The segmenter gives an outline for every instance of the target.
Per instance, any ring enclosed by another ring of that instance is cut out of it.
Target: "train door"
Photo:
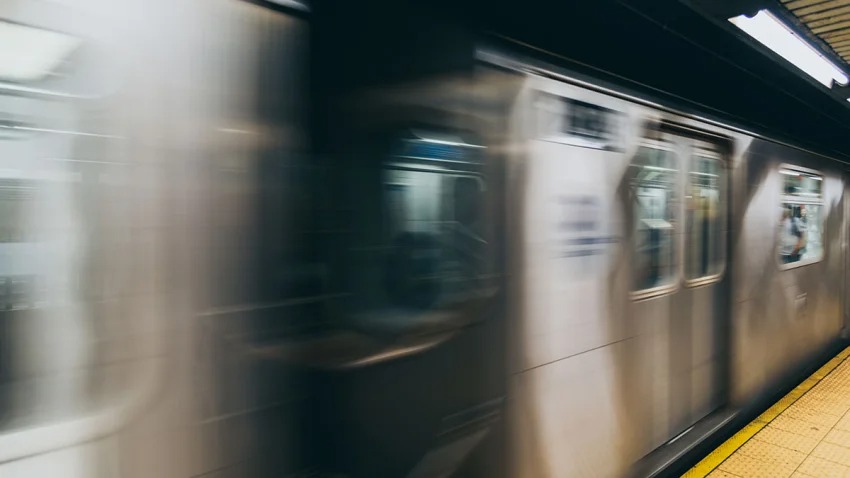
[[[318,401],[309,423],[318,430],[317,459],[323,469],[351,478],[458,476],[501,476],[499,423],[505,392],[504,327],[500,269],[501,234],[497,234],[501,191],[497,151],[490,137],[489,118],[499,116],[500,104],[478,102],[487,89],[476,71],[473,34],[444,16],[443,10],[388,0],[362,2],[314,2],[313,80],[315,101],[313,138],[328,178],[321,191],[322,226],[337,231],[322,248],[328,264],[329,287],[338,295],[327,307],[328,326],[313,362],[321,367],[313,376]]]
[[[86,402],[87,391],[82,384],[88,377],[91,350],[87,318],[83,312],[90,306],[87,295],[81,294],[79,264],[85,262],[88,243],[82,240],[83,219],[78,216],[83,177],[78,158],[98,159],[106,135],[82,133],[100,127],[85,115],[96,101],[92,78],[99,62],[91,41],[84,41],[80,25],[70,25],[59,15],[44,15],[36,4],[23,2],[15,8],[0,8],[0,32],[10,38],[30,38],[21,45],[20,54],[0,67],[0,432],[24,429],[75,416]],[[3,462],[18,458],[14,450],[1,458]]]
[[[335,118],[340,126],[327,131],[335,151],[328,154],[328,179],[325,189],[327,222],[340,231],[326,247],[333,290],[340,292],[328,309],[330,324],[322,340],[328,345],[312,356],[318,401],[310,420],[318,432],[316,460],[323,470],[352,478],[459,476],[501,477],[502,415],[506,385],[500,224],[502,201],[501,168],[490,122],[477,116],[483,81],[475,70],[394,85],[365,88],[347,94],[357,98]]]
[[[633,174],[631,185],[633,225],[632,299],[635,319],[646,322],[647,352],[653,376],[651,393],[653,397],[652,426],[653,442],[657,446],[677,436],[722,404],[725,389],[723,375],[723,324],[728,316],[729,296],[729,279],[725,273],[727,264],[728,170],[725,160],[728,145],[723,138],[672,124],[663,123],[651,132],[632,160]]]
[[[511,366],[511,465],[516,476],[618,476],[633,461],[626,447],[634,446],[622,410],[634,410],[636,394],[624,390],[619,360],[632,350],[619,298],[628,292],[610,294],[621,285],[619,252],[622,218],[615,199],[627,133],[623,126],[630,113],[621,101],[541,76],[528,75],[512,112],[509,228],[510,238]]]
[[[502,407],[503,377],[498,294],[495,287],[491,217],[486,211],[495,188],[485,167],[486,147],[463,132],[416,128],[390,133],[365,147],[375,153],[360,156],[346,167],[350,195],[345,196],[352,220],[340,264],[349,295],[339,303],[340,323],[362,347],[327,369],[322,411],[328,467],[351,477],[456,476],[458,471],[471,466],[477,451],[493,445],[495,423]],[[478,470],[472,476],[497,476],[498,467],[485,472]]]

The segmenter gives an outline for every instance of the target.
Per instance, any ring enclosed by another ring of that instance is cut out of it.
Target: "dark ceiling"
[[[850,104],[843,99],[850,96],[849,88],[831,92],[728,26],[725,18],[780,4],[774,1],[682,0],[491,1],[477,0],[410,1],[394,0],[328,0],[316,3],[314,47],[320,58],[315,71],[329,89],[339,89],[341,84],[391,78],[400,71],[413,71],[437,57],[446,65],[462,62],[469,44],[469,32],[484,33],[533,46],[547,60],[590,72],[638,92],[655,96],[681,109],[698,111],[850,162]]]

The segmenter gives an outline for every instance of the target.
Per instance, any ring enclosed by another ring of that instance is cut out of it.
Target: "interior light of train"
[[[669,222],[662,219],[647,218],[642,220],[645,225],[651,229],[672,229],[673,225]]]
[[[80,43],[79,39],[66,34],[0,21],[0,78],[15,81],[33,81],[41,79],[56,68]]]
[[[826,58],[810,44],[799,36],[789,27],[767,10],[761,10],[752,17],[742,15],[728,19],[730,22],[825,86],[831,89],[833,81],[842,85],[847,85],[849,80],[847,75],[838,67]]]
[[[450,146],[477,148],[484,148],[484,146],[466,143],[461,137],[453,135],[442,135],[430,132],[418,130],[413,130],[412,132],[415,137],[414,141]]]
[[[33,127],[21,125],[16,125],[8,126],[0,125],[0,128],[20,131],[33,132],[59,134],[92,137],[117,139],[121,136],[96,133],[83,132],[79,131],[63,130],[43,128]]]
[[[780,174],[794,176],[798,176],[801,174],[799,173],[794,171],[786,170],[779,170]]]
[[[433,144],[437,144],[451,146],[467,147],[474,148],[485,148],[485,146],[480,145],[476,145],[462,142],[458,142],[435,139],[427,138],[422,138],[417,141],[419,141]]]

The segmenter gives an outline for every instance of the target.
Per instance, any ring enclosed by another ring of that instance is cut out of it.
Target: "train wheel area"
[[[753,477],[757,476],[788,477],[850,476],[850,346],[838,354],[773,405],[719,446],[682,476],[687,478],[704,477]]]

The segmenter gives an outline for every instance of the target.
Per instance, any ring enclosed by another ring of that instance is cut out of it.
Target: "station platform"
[[[779,478],[850,477],[850,347],[848,347],[754,420],[730,438],[686,473],[682,477],[752,478],[761,477]]]

